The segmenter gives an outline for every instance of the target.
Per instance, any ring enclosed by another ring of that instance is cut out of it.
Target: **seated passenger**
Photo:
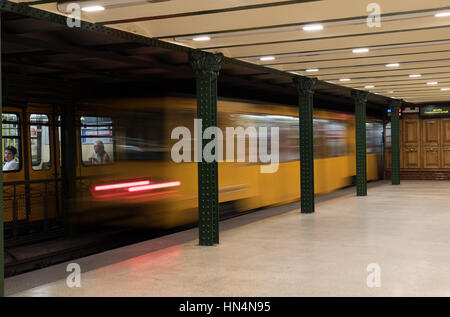
[[[104,149],[104,145],[102,141],[101,140],[97,140],[94,144],[94,151],[93,155],[88,159],[90,163],[95,165],[106,164],[110,162],[110,160],[109,156]]]
[[[15,158],[17,154],[17,149],[13,146],[7,146],[5,149],[4,158],[5,160],[3,168],[3,171],[12,171],[19,170],[19,164],[16,160]]]

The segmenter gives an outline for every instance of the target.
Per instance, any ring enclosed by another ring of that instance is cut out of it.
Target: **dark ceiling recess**
[[[97,32],[81,28],[69,28],[59,23],[49,22],[10,12],[2,12],[2,66],[5,103],[47,102],[58,103],[75,102],[97,97],[148,96],[166,94],[195,95],[195,79],[188,60],[189,49],[181,48],[177,50],[167,47],[150,46],[124,37],[113,36],[113,34]],[[251,100],[297,106],[297,94],[292,82],[293,75],[226,58],[219,76],[219,97],[226,98]],[[317,107],[324,107],[353,113],[354,108],[349,89],[318,81],[315,98]],[[388,100],[381,96],[370,95],[368,102],[368,114],[380,116],[384,115]]]

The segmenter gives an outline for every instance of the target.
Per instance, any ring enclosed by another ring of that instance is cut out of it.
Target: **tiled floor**
[[[6,295],[12,296],[239,296],[450,296],[450,181],[403,181],[400,186],[392,186],[387,182],[369,188],[368,197],[356,197],[353,189],[342,196],[316,203],[316,214],[303,215],[297,210],[286,212],[266,210],[221,222],[220,245],[212,247],[198,247],[197,233],[195,229],[99,254],[74,261],[81,266],[81,288],[69,288],[65,282],[70,273],[66,272],[67,263],[28,273],[6,279]],[[366,280],[373,281],[374,271],[366,271],[370,263],[376,263],[379,267],[380,287],[369,288]]]

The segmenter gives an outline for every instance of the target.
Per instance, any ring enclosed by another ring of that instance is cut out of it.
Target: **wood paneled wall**
[[[427,171],[446,170],[450,170],[450,118],[420,118],[418,114],[405,114],[401,120],[400,125],[401,168],[405,170],[422,170]],[[390,148],[386,148],[386,168],[391,168],[391,161]]]

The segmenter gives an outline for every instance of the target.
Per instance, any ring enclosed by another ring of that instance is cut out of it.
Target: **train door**
[[[29,215],[26,204],[25,194],[26,190],[25,164],[24,155],[22,126],[23,128],[23,113],[22,108],[4,107],[2,115],[2,135],[3,175],[3,204],[4,212],[5,240],[10,241],[18,238],[20,229],[23,224],[27,222]]]
[[[44,107],[36,107],[24,108],[5,108],[2,117],[2,144],[4,156],[3,170],[4,184],[3,193],[5,231],[5,241],[10,245],[29,240],[32,235],[34,241],[46,237],[62,228],[62,220],[61,201],[62,185],[61,180],[58,176],[60,172],[56,163],[59,156],[59,143],[55,135],[55,117],[52,112],[52,108],[48,106]]]
[[[56,114],[52,107],[29,107],[26,112],[25,127],[28,130],[24,134],[28,135],[28,158],[27,162],[28,166],[30,183],[29,185],[30,205],[30,216],[29,220],[34,223],[38,223],[41,231],[45,233],[49,231],[53,228],[61,225],[62,215],[62,208],[61,203],[62,195],[62,180],[60,176],[59,148],[58,125]]]

